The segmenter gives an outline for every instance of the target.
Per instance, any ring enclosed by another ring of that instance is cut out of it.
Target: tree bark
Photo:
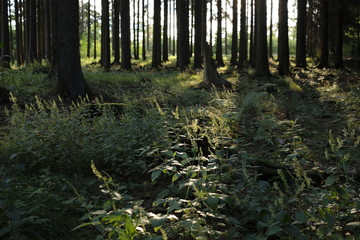
[[[97,57],[97,19],[96,4],[96,0],[94,0],[94,59],[98,58]]]
[[[102,0],[102,30],[101,39],[102,44],[101,63],[102,67],[107,71],[110,70],[110,42],[109,23],[110,20],[109,15],[109,0]]]
[[[131,42],[130,37],[130,4],[129,0],[122,0],[120,1],[121,21],[121,53],[122,51],[121,58],[122,56],[121,67],[125,70],[130,70],[132,69],[131,62],[131,51],[130,46]]]
[[[328,3],[329,5],[328,0],[322,0],[321,11],[321,51],[320,62],[318,66],[318,68],[327,68],[329,67],[328,60],[328,54],[329,56],[328,49]]]
[[[75,101],[80,97],[84,97],[88,94],[90,94],[90,89],[85,80],[82,71],[80,63],[79,36],[79,5],[77,1],[69,0],[62,0],[60,4],[58,4],[58,32],[62,32],[59,34],[58,49],[58,67],[57,72],[58,80],[56,89],[60,96],[69,98]],[[56,0],[57,3],[60,0]]]
[[[218,88],[223,89],[227,88],[227,89],[232,87],[232,84],[228,81],[222,78],[221,77],[218,72],[217,69],[214,59],[211,57],[210,46],[206,43],[204,46],[203,50],[204,62],[204,67],[203,78],[202,87],[206,88],[207,89],[211,89],[215,87]]]
[[[290,72],[289,53],[289,49],[288,28],[288,10],[287,3],[288,5],[288,0],[279,0],[279,26],[278,47],[279,55],[278,57],[279,61],[278,70],[278,74],[282,76],[283,75],[288,75]]]
[[[177,8],[176,7],[177,13],[177,41],[178,45],[177,47],[178,51],[177,58],[177,63],[180,71],[185,71],[188,66],[189,58],[189,36],[188,7],[187,7],[189,3],[188,0],[177,0],[176,4]]]
[[[202,12],[203,14],[202,7],[202,0],[195,0],[195,7],[194,12],[195,18],[195,22],[194,26],[195,30],[194,52],[194,63],[193,67],[194,69],[201,68],[202,64],[202,56],[201,58],[202,50],[202,24]]]
[[[59,33],[58,24],[58,16],[59,0],[49,0],[50,20],[50,29],[51,51],[50,68],[49,72],[46,77],[50,80],[56,80],[57,78],[58,58],[58,42],[59,38],[58,37]]]
[[[255,5],[255,0],[249,0],[251,1],[250,6],[250,12],[251,14],[250,19],[251,17],[250,24],[250,61],[250,65],[253,67],[257,66],[256,65],[256,33],[255,14],[255,10],[254,3]]]
[[[335,1],[336,11],[336,22],[335,31],[336,31],[335,38],[336,36],[335,43],[335,47],[334,51],[335,55],[334,62],[335,68],[342,68],[343,66],[343,38],[344,34],[343,25],[343,14],[344,8],[343,4],[344,4],[342,0],[337,0]]]
[[[297,36],[296,45],[296,66],[300,68],[305,68],[307,67],[306,58],[306,31],[307,33],[306,24],[306,10],[307,0],[298,0],[298,10],[297,29],[297,33],[296,38]]]
[[[8,1],[6,0],[1,0],[1,18],[2,22],[1,27],[1,38],[2,44],[1,59],[1,63],[2,67],[6,68],[10,68],[10,59],[11,61],[10,54],[10,47],[9,28],[8,9]]]
[[[113,44],[114,60],[113,64],[116,65],[120,65],[120,40],[119,35],[120,21],[119,16],[120,4],[119,0],[114,0],[113,5],[113,37]]]
[[[163,34],[163,61],[165,62],[169,60],[168,57],[168,0],[164,0],[164,17]]]
[[[21,66],[23,64],[22,47],[22,26],[19,17],[20,8],[19,10],[19,4],[18,0],[15,0],[15,15],[16,33],[16,40],[17,38],[16,45],[16,56],[17,66]]]
[[[223,59],[222,52],[222,4],[221,0],[217,0],[217,29],[216,48],[216,62],[218,66],[225,66]]]
[[[142,20],[143,18],[142,27],[142,32],[143,36],[142,43],[142,58],[145,62],[146,58],[146,31],[145,18],[146,14],[145,5],[145,0],[142,0]]]
[[[238,2],[237,0],[233,0],[233,11],[232,30],[232,40],[231,53],[231,57],[230,64],[233,66],[237,65],[238,61],[237,58],[238,46],[237,42],[238,44]]]
[[[270,75],[268,58],[267,53],[268,53],[267,48],[267,40],[266,17],[266,0],[256,0],[256,9],[255,7],[256,13],[255,15],[256,17],[256,61],[255,72],[256,76],[268,76]]]
[[[154,0],[154,18],[153,37],[153,42],[152,61],[152,68],[159,68],[161,65],[161,1],[159,0]]]
[[[30,24],[29,35],[29,51],[28,49],[29,59],[32,64],[37,58],[37,33],[36,14],[36,0],[27,0],[31,2],[30,3],[29,7],[30,7],[29,11],[29,15],[30,19],[29,20]]]
[[[246,0],[241,0],[241,10],[240,29],[240,34],[239,53],[238,66],[238,70],[241,70],[243,67],[244,62],[246,59],[247,46],[246,31]]]
[[[271,0],[270,7],[270,18],[269,35],[269,52],[268,54],[269,58],[273,58],[273,0]]]
[[[91,5],[90,0],[88,0],[87,19],[87,57],[90,58],[91,46]]]

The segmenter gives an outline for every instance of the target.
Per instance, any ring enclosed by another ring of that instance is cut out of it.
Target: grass
[[[360,125],[359,84],[355,68],[341,70],[313,69],[305,71],[294,70],[294,76],[282,78],[253,79],[250,68],[239,75],[229,67],[220,68],[221,74],[236,85],[236,91],[206,91],[198,88],[202,76],[201,72],[191,71],[181,73],[174,70],[174,62],[165,63],[161,71],[151,71],[148,63],[134,62],[134,72],[121,72],[115,67],[109,72],[104,72],[89,59],[83,61],[84,74],[91,87],[102,97],[96,102],[83,101],[74,105],[59,100],[50,94],[54,83],[48,81],[38,66],[3,72],[0,79],[0,85],[12,90],[14,103],[2,110],[8,121],[3,127],[0,136],[0,207],[3,211],[0,215],[0,238],[15,239],[23,237],[41,239],[193,239],[357,239],[360,213],[360,202],[358,188]]]

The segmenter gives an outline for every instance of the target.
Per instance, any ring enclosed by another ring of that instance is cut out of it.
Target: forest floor
[[[13,102],[0,104],[0,210],[0,238],[16,239],[22,237],[39,239],[112,239],[121,235],[126,239],[208,239],[358,239],[360,222],[360,146],[360,62],[352,59],[346,59],[342,70],[310,68],[306,70],[292,68],[292,75],[284,77],[275,76],[277,61],[271,61],[272,78],[266,79],[255,79],[251,67],[238,74],[236,69],[228,66],[219,69],[220,74],[235,85],[233,91],[207,90],[199,88],[203,72],[191,70],[184,73],[176,72],[174,62],[166,63],[161,71],[152,71],[146,63],[135,63],[133,72],[102,72],[97,65],[83,64],[84,76],[100,98],[81,101],[75,104],[59,100],[51,94],[52,82],[45,80],[44,67],[35,65],[28,68],[5,71],[0,76],[0,86],[9,89],[13,95]],[[70,231],[81,223],[80,228]]]

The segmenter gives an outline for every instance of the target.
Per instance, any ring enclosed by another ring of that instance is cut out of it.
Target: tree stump
[[[211,51],[210,47],[208,43],[205,43],[204,46],[203,51],[204,65],[204,69],[202,87],[206,89],[216,88],[225,89],[231,89],[232,87],[232,83],[222,78],[218,72],[217,69],[214,59],[211,56]]]

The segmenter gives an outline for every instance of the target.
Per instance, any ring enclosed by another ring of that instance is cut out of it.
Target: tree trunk
[[[221,77],[218,72],[217,69],[214,59],[211,57],[210,50],[210,46],[206,43],[204,46],[203,52],[204,60],[204,67],[203,78],[202,87],[206,88],[207,89],[211,89],[215,87],[218,88],[222,89],[227,88],[231,88],[232,84],[228,81],[222,78]]]
[[[110,70],[110,42],[109,23],[110,19],[109,18],[109,0],[102,0],[102,32],[101,36],[102,40],[101,39],[102,44],[102,48],[101,61],[102,66],[106,71]]]
[[[59,38],[58,37],[59,34],[58,29],[59,31],[58,24],[58,16],[59,0],[49,0],[50,20],[50,29],[51,51],[50,68],[49,72],[46,77],[50,80],[56,80],[57,76],[58,60],[58,42]]]
[[[231,53],[231,57],[230,64],[233,66],[237,65],[238,61],[237,58],[238,46],[237,42],[238,44],[238,2],[237,0],[233,0],[233,11],[232,30],[232,40]]]
[[[163,61],[165,62],[169,60],[168,57],[168,0],[164,0],[164,17],[163,34]]]
[[[255,0],[249,0],[251,1],[250,6],[250,10],[251,14],[250,19],[251,17],[250,24],[250,65],[253,67],[255,67],[256,63],[256,46],[255,48],[256,42],[256,36],[255,21],[254,4]]]
[[[28,49],[29,55],[29,59],[32,64],[37,58],[37,33],[36,14],[36,0],[27,0],[30,1],[30,6],[29,14],[30,20],[29,39],[29,51]]]
[[[94,0],[94,59],[98,58],[97,57],[97,19],[96,4],[96,0]]]
[[[270,75],[268,58],[267,53],[268,53],[267,48],[267,39],[266,16],[266,0],[256,0],[256,9],[255,7],[256,13],[255,15],[256,19],[256,63],[255,72],[256,76],[268,76]]]
[[[202,0],[195,0],[195,6],[194,11],[195,19],[195,23],[194,29],[195,27],[194,54],[194,63],[193,67],[194,69],[201,68],[202,62],[202,56],[201,58],[202,50],[202,11]]]
[[[279,54],[278,59],[279,59],[278,72],[279,75],[287,75],[290,73],[289,66],[290,68],[289,57],[289,50],[288,29],[288,7],[287,9],[288,0],[279,0],[279,27],[278,46],[278,50]]]
[[[318,68],[327,68],[329,67],[328,60],[328,54],[329,56],[328,49],[328,3],[329,5],[328,0],[322,0],[321,15],[321,51],[320,62],[318,66]]]
[[[246,31],[246,0],[241,0],[241,10],[240,29],[240,34],[239,53],[238,66],[238,70],[240,70],[243,68],[243,64],[246,59],[247,46]]]
[[[8,4],[7,0],[1,0],[1,18],[2,22],[1,27],[1,34],[2,40],[1,38],[2,43],[1,62],[2,67],[6,68],[10,68],[10,47],[9,28],[8,9]]]
[[[222,52],[222,4],[221,0],[217,0],[217,29],[216,48],[216,62],[218,66],[225,66],[223,59]]]
[[[142,32],[143,36],[142,43],[142,57],[145,62],[146,58],[146,31],[145,18],[146,14],[145,5],[145,0],[142,0],[142,20],[143,18],[142,25]]]
[[[23,53],[22,46],[22,26],[20,20],[19,13],[20,11],[19,4],[18,0],[15,0],[15,15],[16,33],[16,56],[17,66],[21,66],[23,64],[23,60],[22,51]]]
[[[113,64],[116,65],[120,65],[120,40],[119,35],[120,21],[119,16],[120,4],[119,0],[114,0],[113,5],[113,37],[113,44],[114,60]]]
[[[152,61],[152,68],[159,68],[161,65],[161,1],[159,0],[154,0],[154,18],[153,37],[153,42]]]
[[[296,45],[296,66],[300,68],[306,68],[307,64],[306,63],[306,31],[307,33],[306,26],[306,10],[307,0],[298,0],[298,10],[297,29],[297,33],[296,38],[297,36]]]
[[[69,0],[62,0],[60,4],[58,4],[58,30],[59,34],[58,49],[58,66],[57,73],[58,77],[57,86],[57,91],[61,97],[68,97],[72,100],[76,100],[80,97],[84,97],[88,94],[90,94],[90,90],[84,78],[81,67],[80,62],[79,37],[79,5],[77,1]],[[56,0],[57,3],[59,0]]]
[[[91,50],[91,5],[90,0],[88,0],[87,19],[87,57],[90,58],[91,52],[90,54]]]
[[[336,11],[336,24],[335,29],[336,27],[336,31],[335,38],[336,36],[335,43],[335,57],[334,62],[335,68],[342,68],[343,66],[343,38],[344,34],[343,25],[343,1],[341,0],[337,0],[335,1]]]
[[[120,1],[121,21],[121,53],[122,51],[121,58],[122,56],[121,67],[125,70],[131,70],[131,51],[130,46],[131,42],[130,37],[130,4],[129,0],[122,0]]]
[[[176,6],[177,5],[176,11],[177,9],[177,40],[178,46],[177,63],[180,71],[185,71],[188,66],[189,58],[189,36],[188,7],[187,7],[189,3],[188,0],[177,0]]]
[[[270,7],[270,18],[269,35],[269,52],[268,54],[269,58],[273,58],[273,0],[271,0]]]

